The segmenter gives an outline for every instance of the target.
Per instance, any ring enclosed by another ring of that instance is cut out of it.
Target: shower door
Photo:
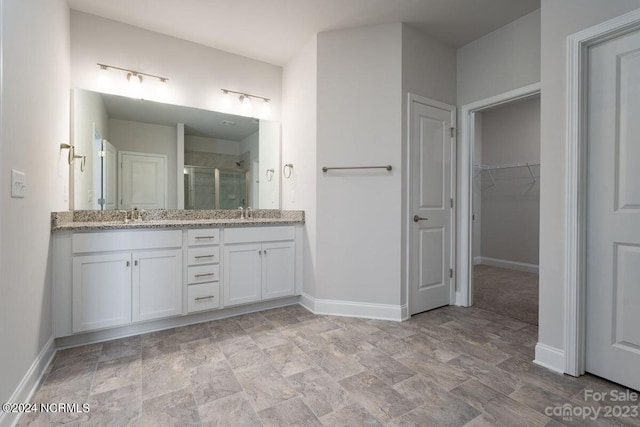
[[[249,204],[248,183],[249,175],[247,170],[238,170],[216,169],[216,209],[236,209],[240,207],[246,208]]]
[[[246,208],[249,204],[248,184],[249,174],[247,170],[233,170],[185,165],[184,170],[184,185],[185,209],[193,210],[212,209],[236,209],[240,207]]]

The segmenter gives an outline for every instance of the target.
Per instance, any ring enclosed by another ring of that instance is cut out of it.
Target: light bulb
[[[100,66],[100,69],[98,75],[98,84],[103,87],[107,86],[110,82],[110,76],[108,68],[105,66]]]
[[[168,89],[167,79],[163,78],[161,78],[158,83],[157,86],[157,97],[160,99],[165,99],[167,95]]]
[[[223,110],[230,110],[231,108],[231,96],[228,91],[223,90],[223,94],[221,100],[221,106]]]
[[[140,98],[142,90],[142,76],[138,75],[139,74],[128,73],[127,77],[128,81],[128,91],[130,96],[136,98]]]
[[[252,102],[249,96],[244,95],[240,95],[240,99],[242,106],[242,112],[247,115],[251,114],[252,110]]]
[[[263,105],[262,108],[262,115],[264,118],[268,118],[269,117],[271,113],[270,108],[270,103],[268,99],[264,99]]]

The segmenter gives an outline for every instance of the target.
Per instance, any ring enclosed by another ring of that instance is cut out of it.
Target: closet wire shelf
[[[479,169],[479,172],[475,175],[474,179],[478,177],[483,171],[487,172],[492,182],[491,186],[495,186],[496,184],[495,180],[491,171],[497,170],[519,168],[527,168],[534,184],[538,182],[531,168],[534,166],[538,166],[541,164],[538,162],[521,162],[519,163],[513,163],[496,165],[474,164],[475,168]]]

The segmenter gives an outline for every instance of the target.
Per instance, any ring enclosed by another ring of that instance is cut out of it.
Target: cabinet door
[[[224,296],[224,305],[229,306],[259,301],[261,298],[261,261],[260,257],[261,245],[257,244],[245,244],[241,245],[228,245],[224,247]]]
[[[133,252],[133,298],[132,311],[133,321],[144,321],[182,314],[182,252],[180,248],[170,250]]]
[[[284,242],[282,243],[266,243],[262,245],[263,250],[262,275],[262,299],[268,299],[294,295],[294,290],[295,274],[294,270],[295,266],[295,242]]]
[[[84,256],[77,256],[73,258],[73,292],[72,296],[73,316],[73,333],[96,329],[123,325],[131,323],[131,253],[119,253],[115,254]]]

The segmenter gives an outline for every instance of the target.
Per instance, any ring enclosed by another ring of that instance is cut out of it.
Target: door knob
[[[417,215],[414,215],[413,220],[413,221],[417,223],[419,221],[425,220],[424,221],[428,220],[429,219],[425,217],[421,217]]]

